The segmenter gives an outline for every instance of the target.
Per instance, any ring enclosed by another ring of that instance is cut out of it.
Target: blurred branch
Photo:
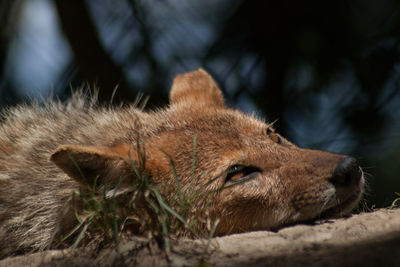
[[[1,0],[0,3],[0,78],[4,71],[4,67],[6,59],[6,55],[7,53],[10,40],[11,40],[12,34],[15,30],[16,25],[15,21],[19,22],[18,21],[16,13],[20,3],[19,1],[9,1]],[[10,22],[13,21],[13,23]]]
[[[151,107],[158,106],[166,104],[166,94],[160,89],[165,88],[166,78],[166,71],[160,68],[160,66],[152,50],[153,44],[152,33],[152,29],[146,19],[147,15],[146,11],[143,7],[139,1],[131,0],[126,1],[129,5],[134,16],[136,23],[136,28],[142,39],[141,45],[138,45],[138,51],[134,51],[136,59],[139,55],[144,58],[147,64],[151,77],[147,81],[146,89],[150,96],[149,106]]]
[[[115,88],[118,85],[118,89],[113,100],[117,102],[124,101],[131,101],[135,99],[135,95],[131,92],[121,67],[114,63],[104,48],[96,30],[96,28],[91,18],[85,1],[79,0],[71,0],[67,1],[59,0],[53,0],[57,9],[61,23],[62,28],[68,40],[75,57],[75,60],[78,67],[78,74],[82,80],[86,81],[90,84],[94,84],[100,88],[99,99],[100,102],[110,102]]]
[[[0,106],[7,104],[16,102],[18,97],[12,87],[8,80],[4,77],[5,72],[7,55],[9,46],[13,36],[17,29],[19,20],[19,15],[22,5],[22,1],[17,0],[13,1],[4,0],[0,0]]]

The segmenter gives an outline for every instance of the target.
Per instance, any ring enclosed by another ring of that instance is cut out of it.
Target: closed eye
[[[254,178],[261,172],[261,169],[257,168],[258,167],[239,165],[234,165],[228,169],[227,174],[225,181],[225,183],[236,183],[243,182],[249,179]]]

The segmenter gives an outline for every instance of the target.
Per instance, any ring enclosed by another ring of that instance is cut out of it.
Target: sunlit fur
[[[128,162],[138,160],[137,141],[141,142],[145,149],[146,169],[155,184],[173,184],[174,176],[169,159],[173,161],[182,187],[187,189],[192,177],[193,141],[196,136],[195,181],[195,187],[199,187],[214,179],[208,186],[207,190],[217,190],[224,187],[227,170],[233,165],[256,166],[260,171],[254,178],[222,190],[215,194],[208,208],[210,216],[221,220],[216,231],[217,235],[264,229],[275,229],[291,223],[317,218],[327,209],[340,204],[346,199],[352,200],[330,215],[335,216],[347,213],[358,203],[363,191],[363,177],[354,185],[339,189],[332,185],[330,179],[337,165],[345,156],[326,152],[299,148],[282,137],[271,137],[272,126],[254,117],[226,107],[221,92],[210,76],[203,69],[175,77],[170,96],[170,105],[164,109],[146,113],[132,105],[118,108],[98,107],[94,99],[77,92],[66,104],[49,101],[45,105],[21,106],[4,111],[0,131],[0,257],[20,252],[40,250],[54,246],[55,237],[62,231],[73,227],[73,218],[64,215],[73,190],[86,182],[77,174],[68,157],[72,154],[89,177],[95,168],[106,180],[117,180],[126,173],[131,171]],[[205,204],[200,200],[199,207]]]

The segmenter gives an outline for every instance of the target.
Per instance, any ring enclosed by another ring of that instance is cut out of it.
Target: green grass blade
[[[65,241],[67,239],[71,236],[83,225],[84,221],[81,221],[78,225],[73,228],[68,234],[61,239],[61,242]]]
[[[194,230],[181,215],[180,215],[167,205],[162,198],[162,197],[156,189],[153,189],[153,191],[161,207],[168,211],[168,212],[174,216],[180,221],[197,237],[198,237],[198,235]]]
[[[87,224],[86,223],[76,239],[71,248],[72,250],[76,249],[76,248],[81,240],[83,239],[84,235],[86,232],[88,228],[91,223],[91,220],[89,220]],[[89,218],[91,219],[94,217]]]
[[[211,243],[211,239],[212,239],[215,233],[217,227],[220,221],[219,219],[216,219],[210,232],[208,238],[206,246],[204,252],[205,253],[207,252]]]

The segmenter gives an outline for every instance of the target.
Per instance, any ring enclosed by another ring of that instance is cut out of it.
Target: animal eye
[[[251,166],[238,165],[234,165],[228,169],[226,178],[225,182],[232,182],[236,183],[238,182],[242,182],[251,178],[253,178],[261,172],[259,168]]]
[[[272,141],[278,144],[282,144],[282,140],[280,136],[274,132],[269,128],[267,128],[266,133]]]
[[[271,140],[278,144],[282,144],[282,140],[280,136],[275,133],[274,133],[270,134],[270,136]]]

